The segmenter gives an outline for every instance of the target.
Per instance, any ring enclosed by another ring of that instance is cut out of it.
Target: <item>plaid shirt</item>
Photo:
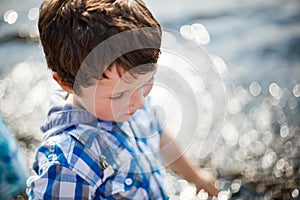
[[[144,109],[137,111],[131,120],[121,123],[109,122],[96,119],[89,113],[84,110],[66,103],[64,100],[65,93],[61,91],[52,97],[52,104],[46,124],[41,128],[45,135],[44,140],[37,151],[33,167],[37,175],[29,178],[27,182],[29,199],[146,199],[167,199],[164,187],[164,168],[159,154],[160,126],[154,112],[149,112],[150,107],[147,104]]]

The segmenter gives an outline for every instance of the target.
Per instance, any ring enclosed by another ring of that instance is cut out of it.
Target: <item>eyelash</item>
[[[125,94],[123,93],[119,94],[120,95],[113,97],[115,96],[109,97],[111,100],[118,100],[123,98]],[[150,85],[148,84],[153,84],[153,82],[154,78],[152,78],[149,82],[142,86],[142,87],[146,87]]]
[[[123,98],[124,97],[124,93],[123,93],[119,94],[120,95],[113,97],[115,96],[109,98],[112,100],[118,100]]]

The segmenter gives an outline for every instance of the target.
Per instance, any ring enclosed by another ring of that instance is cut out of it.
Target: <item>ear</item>
[[[53,74],[53,78],[63,89],[69,93],[73,93],[73,88],[68,84],[62,81],[58,74],[55,72]]]

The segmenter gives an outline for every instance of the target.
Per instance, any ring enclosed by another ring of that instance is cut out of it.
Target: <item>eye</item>
[[[122,99],[124,96],[124,92],[120,93],[115,96],[108,97],[110,98],[108,99],[115,100]]]

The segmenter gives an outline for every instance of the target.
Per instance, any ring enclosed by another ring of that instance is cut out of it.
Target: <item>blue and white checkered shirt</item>
[[[45,134],[44,140],[37,151],[33,168],[38,175],[29,177],[27,182],[29,199],[146,199],[167,199],[166,193],[164,187],[164,167],[159,152],[160,134],[161,126],[155,115],[156,111],[150,110],[150,105],[146,105],[145,108],[136,112],[131,120],[120,123],[108,122],[97,119],[86,111],[78,107],[68,104],[64,101],[65,93],[60,90],[52,99],[52,105],[48,115],[48,120],[41,129]]]

